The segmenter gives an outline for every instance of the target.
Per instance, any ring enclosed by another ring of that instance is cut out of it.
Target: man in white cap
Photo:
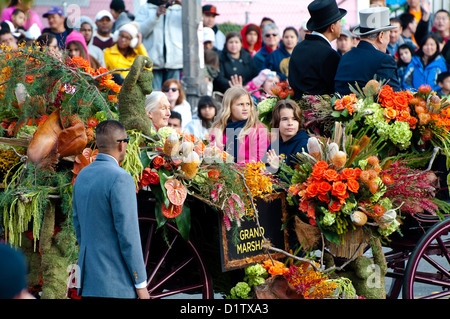
[[[393,57],[387,53],[387,48],[390,38],[390,30],[397,27],[390,24],[389,9],[385,7],[374,7],[359,11],[360,23],[353,31],[355,35],[360,37],[359,45],[343,55],[339,63],[335,78],[335,91],[342,95],[350,94],[349,84],[353,86],[357,83],[360,88],[364,87],[367,82],[375,78],[379,81],[385,79],[395,92],[401,89],[396,74],[396,63]]]
[[[111,47],[114,43],[111,32],[113,24],[113,16],[109,11],[105,10],[100,10],[95,17],[95,22],[97,29],[93,37],[92,43],[96,46],[103,50],[106,48]]]

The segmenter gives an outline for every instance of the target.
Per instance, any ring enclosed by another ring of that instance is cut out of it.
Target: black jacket
[[[259,74],[251,55],[246,49],[241,49],[240,58],[236,59],[232,58],[230,54],[225,49],[219,53],[220,71],[218,75],[214,80],[214,91],[224,92],[230,87],[228,83],[230,80],[232,75],[241,75],[243,79],[243,85],[245,85],[250,81]]]
[[[336,71],[340,58],[339,54],[335,51],[327,41],[320,36],[316,35],[306,35],[304,40],[299,43],[294,49],[291,56],[289,66],[289,84],[294,89],[295,95],[295,99],[300,99],[303,94],[311,94],[315,95],[330,94],[334,94],[334,79]]]

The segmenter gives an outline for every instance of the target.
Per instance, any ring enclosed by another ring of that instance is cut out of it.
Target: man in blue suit
[[[121,168],[118,163],[124,160],[129,139],[123,126],[119,121],[108,120],[99,123],[96,129],[96,140],[99,152],[94,162],[82,169],[74,184],[73,193],[73,219],[77,240],[80,247],[78,263],[80,271],[78,294],[82,297],[121,298],[133,298],[148,299],[149,295],[146,286],[147,276],[143,256],[139,232],[135,184],[131,175]]]
[[[335,81],[335,91],[341,95],[346,95],[351,93],[349,85],[355,86],[356,81],[361,89],[367,82],[375,77],[379,81],[383,79],[388,81],[388,84],[396,91],[401,89],[396,73],[397,66],[393,57],[386,53],[387,46],[389,42],[389,38],[390,30],[397,27],[390,25],[389,14],[389,9],[385,7],[375,7],[361,10],[359,14],[360,18],[360,25],[354,29],[353,33],[361,38],[357,47],[353,48],[341,58],[336,72]]]

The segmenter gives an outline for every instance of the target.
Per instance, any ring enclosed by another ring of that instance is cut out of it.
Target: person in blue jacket
[[[290,99],[280,100],[273,109],[271,126],[274,133],[277,128],[280,136],[269,145],[266,155],[262,160],[268,164],[268,170],[273,173],[277,172],[282,162],[290,166],[294,166],[296,163],[292,160],[292,156],[303,151],[307,152],[307,144],[309,136],[305,130],[303,130],[303,120],[301,110],[295,101]]]
[[[118,165],[124,160],[129,140],[126,130],[122,123],[114,120],[106,120],[99,123],[96,128],[96,139],[99,152],[95,161],[83,168],[77,177],[73,187],[73,221],[76,237],[79,247],[79,257],[78,262],[79,270],[78,295],[82,297],[133,299],[149,299],[149,294],[147,288],[147,274],[143,256],[139,229],[135,181],[130,174]]]
[[[283,30],[282,40],[279,48],[275,50],[266,57],[265,64],[266,68],[276,72],[279,77],[281,81],[286,81],[288,77],[289,65],[290,58],[293,50],[298,43],[299,38],[299,34],[297,30],[293,27],[288,27]]]
[[[440,73],[448,71],[448,66],[444,58],[440,54],[439,43],[435,35],[431,34],[426,36],[419,49],[413,57],[406,69],[403,81],[403,87],[406,89],[418,89],[422,84],[429,84],[433,91],[438,91],[440,88],[437,82],[437,78]]]

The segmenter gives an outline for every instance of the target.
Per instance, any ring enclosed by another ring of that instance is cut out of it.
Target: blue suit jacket
[[[80,250],[78,262],[80,269],[80,280],[79,295],[84,296],[93,296],[115,298],[136,298],[135,285],[147,280],[147,276],[143,256],[139,231],[135,185],[133,178],[119,166],[113,157],[100,153],[94,162],[82,169],[75,182],[73,190],[73,221]]]
[[[360,41],[357,47],[353,48],[341,57],[336,73],[335,80],[335,91],[342,95],[350,94],[349,83],[354,87],[356,81],[361,89],[362,89],[369,80],[373,79],[375,75],[377,80],[385,79],[390,81],[387,84],[391,86],[395,92],[401,89],[396,73],[397,66],[393,57],[376,49],[374,46],[366,41]]]

